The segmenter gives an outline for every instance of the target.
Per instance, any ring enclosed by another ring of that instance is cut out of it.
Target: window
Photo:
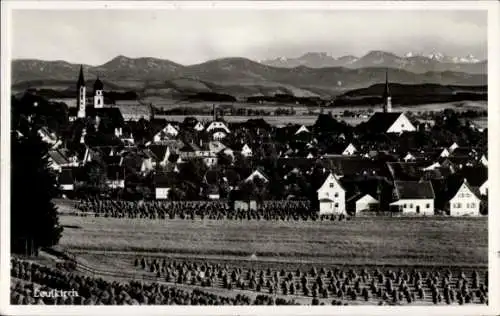
[[[326,192],[326,196],[329,196],[329,192]]]
[[[403,208],[407,208],[407,204],[405,204],[404,203]]]
[[[430,204],[428,202],[426,205],[426,208],[430,208]]]
[[[457,203],[456,208],[461,208],[461,203]]]
[[[476,207],[475,206],[475,203],[471,203],[470,206],[472,208]]]
[[[337,191],[334,195],[334,197],[338,197],[339,195]]]
[[[331,188],[335,187],[334,186],[334,183],[330,183],[329,186]]]
[[[338,208],[339,204],[340,203],[335,203],[335,208]]]
[[[411,204],[410,203],[409,208],[413,208],[413,204]]]

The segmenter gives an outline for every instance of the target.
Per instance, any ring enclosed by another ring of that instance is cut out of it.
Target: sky
[[[452,56],[464,56],[470,54],[482,59],[487,56],[487,11],[445,11],[441,10],[401,11],[365,11],[249,10],[223,9],[140,10],[99,10],[15,10],[12,14],[12,58],[22,58],[52,60],[65,60],[69,62],[100,65],[119,55],[130,57],[153,57],[167,59],[185,65],[200,63],[214,58],[243,57],[258,60],[280,57],[297,57],[309,52],[326,52],[334,56],[350,55],[361,56],[372,50],[383,50],[402,55],[409,51],[426,53],[439,52]]]

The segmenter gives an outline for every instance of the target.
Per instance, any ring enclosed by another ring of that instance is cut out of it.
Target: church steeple
[[[83,65],[81,65],[80,69],[79,76],[77,84],[77,87],[80,88],[80,87],[85,85],[85,82],[83,72]]]
[[[103,108],[104,106],[103,86],[103,84],[101,80],[100,81],[99,76],[97,76],[97,78],[94,84],[94,108]]]
[[[86,117],[86,90],[84,77],[83,72],[83,66],[81,65],[79,76],[77,83],[77,106],[78,110],[77,115],[78,118],[82,118]]]
[[[389,89],[388,70],[389,69],[386,69],[385,88],[384,87],[383,100],[384,104],[383,109],[384,112],[391,112],[392,110],[392,106],[391,97]]]

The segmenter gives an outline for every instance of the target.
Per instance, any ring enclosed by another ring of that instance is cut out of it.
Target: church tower
[[[78,118],[82,118],[86,117],[86,90],[84,77],[83,72],[83,66],[81,66],[78,80],[77,85],[77,105],[78,111],[77,116]]]
[[[99,78],[98,76],[94,84],[93,91],[94,104],[94,108],[103,108],[104,104],[103,88],[103,84]]]
[[[389,89],[388,72],[388,70],[386,70],[386,74],[385,87],[383,97],[384,106],[383,107],[383,112],[386,113],[391,112],[392,110],[392,106],[391,97]]]

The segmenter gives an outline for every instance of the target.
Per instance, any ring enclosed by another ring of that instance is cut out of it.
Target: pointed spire
[[[386,68],[386,74],[385,85],[384,96],[383,94],[384,99],[385,99],[390,96],[389,86],[388,73],[388,68]]]
[[[383,112],[387,113],[392,111],[392,106],[391,97],[389,89],[388,70],[388,68],[386,68],[386,74],[385,87],[383,95],[383,101],[384,103],[383,108]]]
[[[85,85],[84,75],[83,74],[83,65],[81,65],[79,74],[78,83],[78,87]]]

